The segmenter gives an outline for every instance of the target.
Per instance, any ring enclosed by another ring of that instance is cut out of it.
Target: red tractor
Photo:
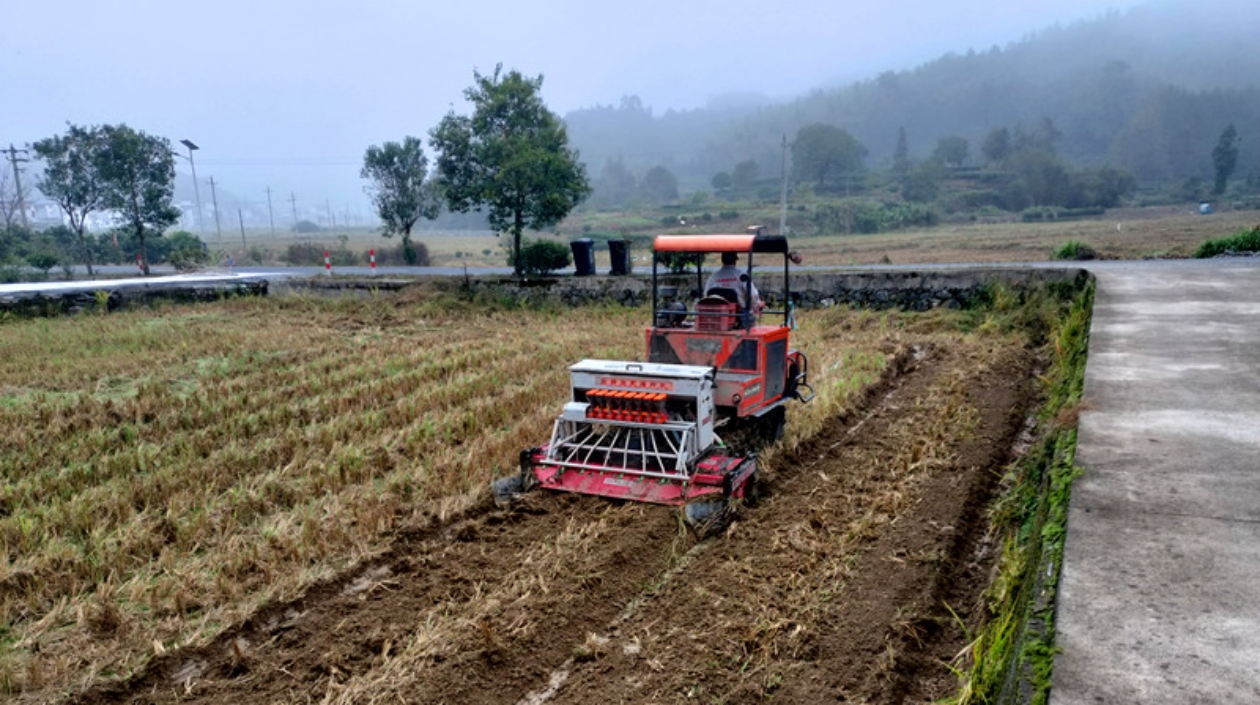
[[[653,325],[646,330],[647,362],[584,360],[571,366],[571,398],[555,421],[550,442],[521,452],[520,473],[494,482],[495,499],[503,501],[534,487],[684,507],[690,524],[710,526],[726,515],[733,500],[751,500],[757,492],[757,448],[782,436],[788,399],[812,400],[806,355],[788,347],[794,319],[789,267],[797,259],[783,236],[764,236],[759,228],[747,235],[666,235],[655,238],[652,283]],[[763,308],[752,278],[756,255],[782,257],[783,289],[773,311]],[[675,270],[694,264],[696,287],[689,297],[679,297],[676,281],[690,275],[673,275],[674,285],[664,285],[659,265],[667,260]],[[705,281],[704,255],[721,252],[725,265]],[[740,273],[730,260],[744,256],[747,268]]]

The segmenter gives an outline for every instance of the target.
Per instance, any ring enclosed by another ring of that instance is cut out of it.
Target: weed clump
[[[1069,240],[1057,248],[1053,253],[1053,260],[1085,261],[1097,259],[1098,255],[1097,251],[1089,245],[1079,240]]]
[[[1209,258],[1231,254],[1252,253],[1260,252],[1260,225],[1248,230],[1241,230],[1228,237],[1205,241],[1196,249],[1193,255],[1196,258]]]

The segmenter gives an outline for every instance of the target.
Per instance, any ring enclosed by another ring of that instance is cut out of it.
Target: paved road
[[[326,268],[320,266],[252,266],[245,266],[208,268],[204,273],[229,273],[255,275],[265,274],[280,278],[313,276],[323,274]],[[462,275],[466,270],[462,267],[377,267],[375,273],[380,276],[391,276]],[[133,265],[96,265],[95,270],[98,274],[110,277],[119,276],[136,276],[137,268]],[[334,267],[334,273],[339,276],[370,276],[374,271],[368,266]],[[471,276],[509,274],[513,273],[511,267],[468,267]],[[168,275],[177,273],[170,265],[153,265],[150,272],[154,275]],[[86,268],[76,265],[73,269],[75,276],[86,276]],[[569,267],[568,272],[574,271]]]
[[[265,276],[223,272],[202,272],[186,274],[159,274],[154,276],[110,279],[35,282],[11,284],[0,284],[0,297],[28,294],[40,294],[45,295],[78,291],[94,291],[104,289],[135,288],[154,287],[168,285],[196,285],[245,280],[256,280],[269,278]]]
[[[996,263],[901,264],[848,266],[816,265],[794,265],[791,271],[909,271],[1037,267],[1042,268],[1057,268],[1083,266],[1080,262],[1000,262]],[[374,271],[376,276],[453,276],[467,274],[475,277],[509,275],[513,272],[510,267],[444,267],[379,267]],[[221,275],[244,275],[278,279],[317,276],[325,273],[324,267],[294,266],[237,266],[232,268],[212,268],[195,274],[204,276]],[[1168,260],[1112,261],[1091,262],[1083,264],[1093,271],[1119,269],[1163,270],[1202,266],[1194,260]],[[110,277],[136,277],[136,267],[132,265],[97,265],[96,270],[99,275]],[[374,274],[371,268],[365,266],[335,267],[333,271],[336,276],[370,276]],[[153,265],[150,270],[154,276],[176,275],[176,271],[168,265]],[[781,269],[777,266],[757,266],[757,272],[776,273]],[[635,274],[650,274],[652,268],[641,264],[635,268]],[[571,266],[556,273],[561,276],[571,276],[575,270]],[[75,276],[86,276],[86,269],[78,265],[74,270]],[[1235,260],[1216,260],[1247,264],[1250,260],[1246,258]],[[14,289],[25,285],[13,285]]]
[[[1081,415],[1077,460],[1085,472],[1073,487],[1058,607],[1056,658],[1051,705],[1115,703],[1260,703],[1260,261],[1243,259],[1156,266],[1092,267],[1098,279],[1085,388],[1089,410]]]

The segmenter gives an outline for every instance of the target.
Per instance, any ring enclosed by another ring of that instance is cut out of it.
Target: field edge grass
[[[959,657],[972,663],[958,671],[962,687],[949,702],[957,704],[1027,702],[1042,705],[1048,701],[1055,654],[1055,610],[1066,530],[1067,513],[1072,483],[1082,472],[1075,464],[1078,416],[1082,408],[1082,394],[1094,292],[1092,282],[1074,296],[1069,309],[1057,317],[1050,330],[1047,345],[1049,366],[1044,376],[1046,399],[1037,414],[1030,447],[1011,467],[1003,482],[1004,490],[992,506],[992,529],[1003,546],[994,581],[985,594],[990,618],[971,646]]]

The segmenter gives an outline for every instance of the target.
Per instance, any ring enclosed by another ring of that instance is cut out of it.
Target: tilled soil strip
[[[567,651],[529,655],[527,650],[555,639],[570,644],[613,620],[623,604],[668,567],[669,555],[680,536],[674,515],[638,505],[616,507],[593,498],[541,494],[527,498],[509,512],[490,510],[455,523],[433,537],[397,544],[388,557],[342,580],[317,588],[293,604],[272,606],[203,649],[181,649],[156,658],[143,675],[126,685],[103,688],[79,698],[82,703],[133,702],[182,702],[227,703],[322,700],[366,675],[389,674],[391,664],[409,653],[432,682],[455,684],[470,702],[509,702],[569,656]],[[371,678],[359,682],[385,687]]]
[[[980,364],[961,352],[931,350],[862,424],[860,435],[833,426],[801,453],[797,468],[771,485],[772,496],[663,590],[631,620],[614,631],[599,652],[575,669],[550,702],[559,704],[675,701],[754,702],[772,694],[777,702],[918,702],[946,697],[959,686],[946,664],[966,644],[966,634],[949,610],[965,621],[972,618],[991,562],[984,554],[984,507],[1023,420],[1031,394],[1026,354],[1015,349]]]

